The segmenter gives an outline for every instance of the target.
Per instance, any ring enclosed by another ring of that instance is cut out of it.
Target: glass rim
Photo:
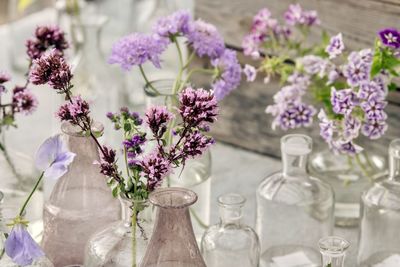
[[[197,194],[191,190],[185,188],[175,187],[169,187],[167,188],[159,188],[152,192],[149,196],[149,201],[154,205],[161,208],[181,209],[190,206],[196,202],[198,198]],[[178,197],[180,201],[176,201],[170,200],[168,204],[167,201],[163,200],[163,196],[171,195],[174,194]]]
[[[286,154],[292,155],[303,155],[310,154],[312,150],[313,146],[313,141],[311,137],[307,135],[303,134],[287,134],[280,138],[281,151]],[[304,145],[309,149],[309,151],[305,151],[302,153],[290,153],[290,149],[289,151],[286,147],[288,145],[288,141],[295,138],[302,139],[306,142],[305,143]]]
[[[62,133],[63,133],[70,136],[81,137],[86,137],[86,136],[82,134],[81,130],[78,126],[66,121],[64,121],[61,125],[61,129]],[[92,131],[99,132],[104,132],[104,127],[102,123],[96,121],[92,123],[91,127]]]
[[[238,193],[225,193],[227,194],[220,195],[217,200],[220,207],[233,207],[238,206],[240,207],[244,205],[246,201],[246,198],[242,195]]]
[[[350,246],[350,242],[343,238],[338,236],[328,236],[319,240],[318,244],[321,252],[324,252],[332,254],[340,254],[346,251]]]

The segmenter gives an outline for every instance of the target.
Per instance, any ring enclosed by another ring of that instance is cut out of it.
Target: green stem
[[[178,53],[180,63],[181,69],[181,71],[184,67],[183,60],[183,55],[178,41],[175,37],[174,43],[175,42]]]
[[[25,201],[22,207],[19,212],[19,216],[22,216],[25,210],[27,205],[35,192],[37,189],[40,183],[43,178],[44,174],[44,170],[39,177],[34,187],[28,197]]]
[[[362,162],[358,153],[357,155],[356,153],[355,158],[357,163],[362,171],[366,177],[368,177],[371,182],[373,181],[373,180],[367,169]]]
[[[190,70],[182,84],[182,87],[186,85],[189,80],[194,73],[199,73],[214,74],[214,70],[210,69],[195,68],[195,69]],[[182,89],[181,87],[179,91]]]
[[[4,145],[0,143],[0,150],[3,152],[4,156],[5,159],[11,170],[11,171],[15,177],[16,177],[19,182],[22,182],[24,180],[22,176],[18,173],[14,164],[7,150]]]
[[[183,68],[184,69],[188,68],[188,67],[193,59],[194,59],[195,54],[194,50],[190,55],[186,63]]]
[[[132,220],[131,224],[132,238],[132,267],[136,267],[137,254],[136,253],[136,233],[137,215],[137,209],[135,201],[133,201],[132,212]]]
[[[147,77],[143,69],[142,65],[139,65],[139,68],[142,75],[146,83],[146,86],[149,86],[154,92],[155,93],[159,95],[160,95],[160,93],[152,84]]]

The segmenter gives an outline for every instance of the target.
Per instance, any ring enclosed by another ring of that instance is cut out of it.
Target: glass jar
[[[272,174],[263,180],[256,191],[257,211],[256,230],[259,236],[261,244],[261,258],[260,262],[262,267],[288,266],[298,259],[303,259],[301,263],[306,266],[314,264],[320,265],[320,254],[315,246],[321,238],[332,234],[333,224],[334,196],[330,186],[318,179],[309,175],[306,168],[309,154],[312,150],[312,139],[306,135],[293,134],[282,137],[281,144],[283,170]]]
[[[83,136],[78,128],[68,123],[63,123],[61,127],[66,142],[70,151],[76,154],[75,159],[69,167],[68,172],[59,179],[54,187],[49,200],[45,203],[44,212],[44,231],[42,243],[43,248],[46,254],[53,263],[57,266],[63,266],[71,264],[83,264],[85,246],[91,235],[100,229],[120,218],[120,206],[117,199],[113,198],[110,188],[107,186],[106,177],[100,174],[99,167],[94,163],[99,161],[99,153],[98,148],[95,142],[91,137]],[[98,124],[93,126],[93,130],[97,132],[102,130],[102,125]]]
[[[365,149],[355,157],[334,154],[330,149],[326,149],[320,152],[314,153],[311,156],[309,170],[312,175],[320,178],[331,185],[335,194],[335,224],[342,227],[350,227],[358,225],[360,213],[360,199],[362,192],[368,188],[374,181],[383,176],[387,168],[387,163],[384,155],[379,155],[380,150],[371,147],[365,140],[362,145]]]
[[[359,237],[358,263],[360,267],[381,266],[400,266],[400,234],[399,230],[400,220],[400,139],[396,139],[391,142],[389,149],[389,175],[384,179],[376,183],[365,192],[363,194],[361,200],[361,217]]]
[[[220,222],[207,229],[203,236],[201,244],[201,250],[205,261],[208,267],[230,267],[234,266],[247,267],[259,267],[260,246],[258,237],[254,230],[249,226],[242,224],[242,209],[246,200],[242,195],[230,193],[220,196],[218,199],[220,218]]]
[[[152,204],[157,207],[154,229],[144,257],[140,267],[206,267],[197,244],[190,219],[189,208],[197,200],[197,196],[193,191],[182,188],[160,188],[150,194],[149,199]]]
[[[350,245],[348,241],[340,237],[334,236],[331,236],[323,238],[319,241],[319,245],[322,261],[322,267],[344,267],[346,252]]]
[[[122,211],[122,220],[112,224],[94,234],[90,239],[86,247],[84,267],[115,267],[138,266],[143,257],[147,247],[153,226],[152,221],[152,211],[147,201],[134,201],[126,199],[121,199]],[[133,208],[141,210],[137,213],[136,224],[132,225]],[[135,238],[133,240],[132,231],[135,231]]]

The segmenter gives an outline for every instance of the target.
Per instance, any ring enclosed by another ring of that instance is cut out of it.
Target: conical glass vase
[[[117,267],[138,266],[144,255],[153,229],[152,218],[152,210],[147,201],[140,200],[136,201],[125,199],[121,199],[122,211],[122,220],[109,225],[105,228],[99,231],[92,236],[88,242],[85,253],[84,267]],[[131,235],[134,231],[135,236]],[[136,223],[132,224],[135,219]],[[132,216],[136,213],[136,217]]]
[[[91,137],[83,136],[78,128],[68,123],[63,123],[62,126],[63,135],[70,151],[76,154],[75,159],[69,167],[68,172],[59,179],[54,187],[49,199],[45,204],[44,211],[44,230],[42,246],[46,254],[56,267],[62,267],[66,265],[77,264],[83,264],[85,246],[91,235],[100,229],[120,218],[120,206],[117,199],[113,198],[110,188],[107,186],[106,177],[100,174],[99,167],[94,163],[99,161],[99,153],[97,145]],[[102,125],[95,125],[93,130],[102,131]]]
[[[340,237],[336,236],[329,236],[321,239],[318,243],[320,250],[322,262],[322,267],[344,267],[346,252],[350,245],[348,241]]]
[[[149,199],[152,204],[157,207],[154,229],[144,257],[140,267],[206,267],[197,244],[190,218],[189,207],[197,201],[197,196],[193,191],[182,188],[160,188],[150,194]]]

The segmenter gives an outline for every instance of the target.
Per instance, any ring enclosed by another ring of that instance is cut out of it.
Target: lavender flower
[[[364,112],[367,119],[370,120],[377,120],[382,121],[380,120],[384,120],[388,117],[384,111],[385,106],[386,108],[387,102],[382,100],[383,99],[379,97],[375,97],[375,94],[372,94],[368,99],[368,100],[361,103],[360,106]]]
[[[211,64],[217,69],[218,73],[216,80],[213,81],[212,87],[214,91],[214,95],[215,95],[218,101],[223,99],[226,96],[233,90],[239,86],[241,79],[241,74],[242,70],[237,58],[236,52],[227,48],[220,57],[212,60]]]
[[[201,127],[205,125],[205,123],[212,123],[216,121],[216,117],[218,112],[218,103],[215,97],[212,93],[208,92],[201,88],[196,90],[190,87],[185,88],[180,95],[179,100],[180,104],[179,108],[179,112],[184,122],[185,123],[193,127]]]
[[[349,140],[350,140],[354,139],[358,137],[361,126],[361,121],[355,117],[351,115],[345,116],[343,123],[344,124],[343,129],[344,129],[343,134],[344,139]]]
[[[156,68],[161,68],[160,61],[160,57],[162,53],[166,50],[169,40],[161,37],[155,34],[151,35],[140,33],[136,33],[129,35],[122,38],[114,44],[112,50],[111,55],[108,62],[111,64],[119,64],[121,68],[127,71],[131,70],[132,67],[136,65],[141,65],[149,61],[153,63]]]
[[[24,225],[20,224],[16,224],[11,231],[5,242],[4,246],[6,254],[16,263],[21,266],[25,266],[30,265],[37,259],[45,255],[39,245],[35,242],[26,229]]]
[[[136,134],[134,135],[128,139],[124,140],[123,143],[124,147],[128,153],[128,158],[130,159],[135,158],[140,154],[143,152],[142,146],[145,144],[146,140],[145,135],[141,134]]]
[[[101,154],[100,169],[100,173],[101,173],[106,176],[111,177],[118,173],[115,162],[116,160],[116,151],[106,146],[103,146],[102,149],[103,153]]]
[[[384,99],[387,93],[385,90],[386,87],[383,86],[376,81],[367,81],[362,83],[361,82],[357,95],[360,99],[364,99],[364,100],[368,99],[371,95],[374,95],[376,99],[377,98]]]
[[[263,8],[254,16],[252,25],[251,29],[251,33],[255,35],[257,35],[263,38],[276,31],[278,25],[278,21],[275,19],[271,18],[271,14],[269,10],[267,8]]]
[[[57,179],[66,173],[68,169],[68,167],[73,161],[76,155],[75,153],[70,152],[66,144],[60,135],[56,135],[47,139],[39,148],[36,154],[35,161],[36,166],[39,170],[44,171],[44,176],[50,178]]]
[[[298,4],[291,4],[288,8],[288,10],[284,13],[284,17],[287,24],[292,26],[296,25],[307,26],[311,26],[319,23],[317,12],[313,10],[309,11],[303,10],[301,6]]]
[[[203,154],[205,150],[209,148],[211,145],[215,143],[214,139],[210,137],[204,136],[201,132],[196,130],[188,135],[185,139],[183,146],[182,153],[184,154],[185,160],[187,157],[194,158]]]
[[[29,89],[20,87],[16,87],[13,91],[12,101],[12,105],[14,112],[19,112],[25,115],[28,115],[32,113],[37,109],[38,103],[37,98],[33,95]]]
[[[336,152],[342,153],[345,154],[352,155],[352,156],[359,153],[364,149],[351,141],[343,140],[344,139],[340,139],[332,142],[332,149]]]
[[[324,110],[322,108],[318,114],[318,117],[320,121],[319,125],[320,127],[320,135],[325,141],[329,143],[332,141],[334,132],[336,131],[336,126],[334,121],[329,119],[328,118]]]
[[[249,56],[250,56],[254,59],[258,59],[260,57],[259,46],[262,40],[262,38],[258,35],[251,34],[247,35],[243,38],[242,45],[244,55]]]
[[[314,107],[310,105],[307,105],[303,103],[290,103],[284,111],[274,120],[273,125],[273,129],[278,125],[283,130],[293,129],[303,127],[307,127],[311,126],[313,121],[313,116],[317,113]]]
[[[382,136],[383,136],[386,131],[388,127],[387,123],[383,120],[369,120],[367,119],[363,125],[361,129],[361,131],[363,135],[368,137],[371,139],[378,139]]]
[[[142,171],[144,175],[147,179],[147,187],[149,191],[153,191],[153,190],[161,185],[164,178],[171,173],[172,168],[171,163],[160,154],[158,148],[148,155],[139,163],[141,167]]]
[[[166,17],[160,18],[154,26],[152,30],[162,37],[167,37],[179,34],[187,35],[190,31],[192,18],[188,11],[184,10],[180,10]]]
[[[86,119],[90,112],[89,105],[88,103],[79,96],[75,96],[71,98],[71,101],[63,105],[59,108],[59,110],[56,115],[62,121],[67,121],[75,125],[80,125],[80,123],[82,119]]]
[[[252,82],[256,79],[257,71],[253,66],[246,64],[243,70],[243,71],[246,76],[246,78],[248,82]]]
[[[167,130],[167,126],[168,122],[174,118],[173,114],[169,112],[165,106],[155,106],[149,108],[146,113],[147,123],[152,132],[155,137],[161,138]]]
[[[191,45],[198,56],[202,57],[206,55],[207,56],[213,59],[220,57],[224,52],[225,45],[223,38],[214,25],[210,24],[198,19],[193,24],[193,29],[189,32],[187,36],[189,44]]]
[[[379,35],[383,44],[389,47],[395,48],[396,49],[400,48],[400,32],[396,30],[398,29],[392,28],[387,28],[380,31],[379,30]]]
[[[342,38],[342,33],[340,33],[335,36],[332,37],[329,44],[326,48],[325,51],[329,54],[329,58],[331,59],[335,58],[343,52],[345,48]]]
[[[354,107],[356,106],[357,102],[356,96],[352,89],[345,89],[338,91],[333,87],[332,86],[331,93],[331,99],[332,107],[333,111],[337,114],[343,114],[347,115],[351,113]]]
[[[316,74],[321,73],[324,69],[324,65],[326,64],[324,59],[318,56],[313,55],[309,55],[300,59],[300,63],[303,65],[304,69],[304,71],[308,74]]]
[[[64,32],[60,28],[56,26],[40,26],[36,28],[35,35],[33,38],[27,40],[26,45],[27,49],[27,53],[31,60],[37,59],[41,57],[49,48],[55,49],[56,53],[62,55],[63,51],[69,47],[68,43],[65,38]]]
[[[371,64],[369,61],[369,57],[368,53],[363,55],[361,50],[359,53],[355,52],[351,53],[348,58],[349,61],[348,64],[343,67],[343,74],[347,79],[347,83],[352,86],[358,86],[363,82],[368,81],[370,77],[370,72]],[[367,51],[363,51],[364,53]]]

